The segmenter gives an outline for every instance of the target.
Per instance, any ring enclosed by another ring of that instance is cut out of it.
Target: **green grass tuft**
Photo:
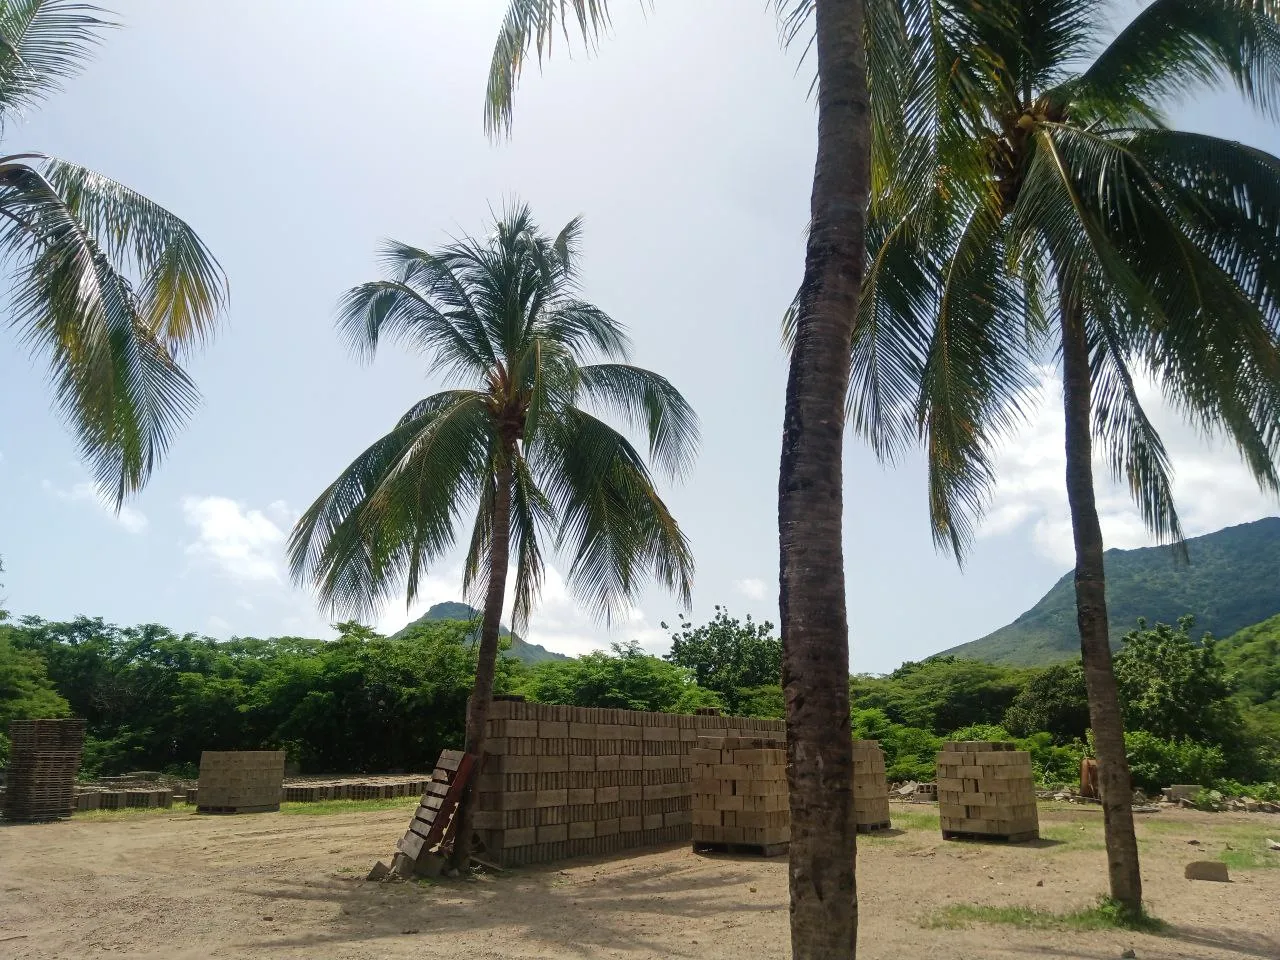
[[[952,905],[930,916],[922,925],[928,928],[959,929],[978,923],[1011,925],[1026,929],[1087,931],[1117,929],[1132,930],[1149,933],[1163,933],[1168,925],[1144,911],[1136,916],[1109,898],[1102,898],[1096,906],[1068,913],[1057,913],[1018,906],[1000,907],[966,904]]]
[[[937,812],[900,812],[896,809],[892,809],[890,818],[892,828],[908,831],[917,830],[940,831],[940,822]],[[874,836],[873,833],[866,836]]]
[[[280,813],[284,815],[302,815],[319,816],[349,813],[376,812],[390,810],[404,810],[408,816],[419,803],[419,798],[401,797],[402,798],[358,800],[331,800],[312,802],[296,802],[282,803]]]

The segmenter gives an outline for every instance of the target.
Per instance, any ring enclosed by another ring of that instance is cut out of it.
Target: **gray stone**
[[[1219,861],[1194,861],[1187,864],[1184,871],[1185,879],[1223,882],[1230,882],[1226,864]]]
[[[380,881],[386,878],[390,872],[390,868],[383,861],[378,861],[367,875],[366,880],[373,881]]]

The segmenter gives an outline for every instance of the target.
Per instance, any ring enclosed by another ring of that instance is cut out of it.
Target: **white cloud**
[[[283,583],[285,579],[283,562],[284,530],[265,513],[220,496],[187,497],[182,500],[183,515],[187,523],[196,528],[196,540],[186,545],[186,553],[212,565],[225,575],[235,580]]]
[[[77,483],[68,490],[56,489],[47,479],[43,484],[44,488],[51,491],[60,499],[72,502],[83,502],[95,504],[106,515],[130,534],[139,534],[145,531],[149,525],[148,518],[139,510],[126,504],[117,511],[114,505],[98,491],[92,483],[86,482]]]
[[[1061,384],[1057,371],[1044,369],[1039,390],[1027,399],[1035,411],[1029,424],[1007,443],[996,458],[997,481],[992,502],[978,535],[984,537],[1020,531],[1029,526],[1031,538],[1040,554],[1068,566],[1075,560],[1065,487],[1065,463]],[[1200,535],[1228,525],[1250,521],[1277,511],[1277,500],[1260,491],[1230,445],[1216,439],[1202,437],[1164,404],[1151,383],[1140,380],[1137,388],[1143,405],[1165,442],[1173,468],[1173,492],[1187,536]],[[1097,506],[1107,547],[1130,548],[1154,544],[1124,486],[1112,480],[1108,466],[1098,450],[1094,466]]]
[[[746,597],[753,600],[763,600],[765,596],[765,585],[763,581],[757,578],[743,578],[745,579],[735,580],[733,586],[736,591]]]
[[[231,631],[231,624],[220,616],[212,615],[208,619],[207,624],[207,628],[210,633],[216,636],[223,636],[228,635]]]

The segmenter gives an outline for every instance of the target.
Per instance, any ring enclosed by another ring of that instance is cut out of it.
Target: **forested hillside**
[[[1113,648],[1140,618],[1170,623],[1189,613],[1196,617],[1196,628],[1223,637],[1280,613],[1280,517],[1271,517],[1187,540],[1190,564],[1178,564],[1170,547],[1156,547],[1127,550],[1111,549],[1105,553],[1109,623]],[[1040,666],[1079,655],[1079,648],[1072,572],[1066,573],[1042,599],[1013,622],[980,639],[946,650],[943,654],[1019,666]]]

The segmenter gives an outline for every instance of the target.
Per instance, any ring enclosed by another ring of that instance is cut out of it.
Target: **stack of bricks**
[[[543,862],[574,856],[609,854],[626,849],[690,841],[692,833],[692,751],[699,735],[781,737],[784,729],[781,721],[713,716],[693,716],[496,701],[491,706],[484,761],[475,787],[478,797],[475,825],[490,857],[504,866]]]
[[[756,738],[700,736],[692,753],[694,777],[692,842],[695,849],[749,850],[771,856],[786,852],[790,839],[790,818],[787,787],[785,740],[773,738]]]
[[[285,755],[283,751],[204,751],[201,756],[199,779],[197,791],[197,811],[201,813],[245,813],[278,811],[283,790]]]
[[[940,820],[944,839],[998,839],[1010,841],[1038,839],[1038,816],[1030,754],[1016,749],[1009,743],[971,741],[966,742],[947,742],[937,759],[937,780]]]
[[[12,720],[9,725],[11,753],[4,796],[4,816],[9,820],[36,822],[54,820],[70,816],[76,806],[75,781],[79,768],[86,728],[84,719]]]
[[[860,833],[890,828],[889,796],[884,755],[877,740],[853,740],[854,767],[853,788],[856,822],[856,828]]]

